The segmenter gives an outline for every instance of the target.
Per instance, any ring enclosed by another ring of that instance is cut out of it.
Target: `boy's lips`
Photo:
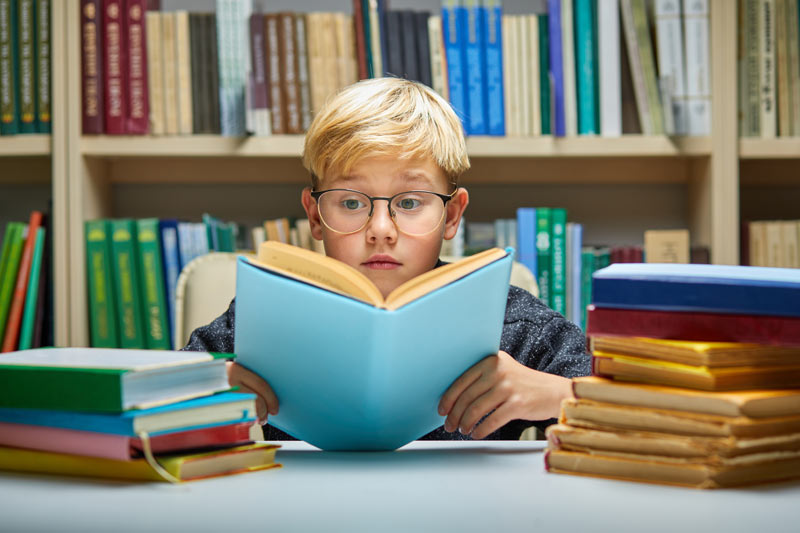
[[[367,268],[378,270],[388,270],[398,268],[402,264],[398,261],[389,255],[377,254],[370,257],[370,258],[361,264]]]

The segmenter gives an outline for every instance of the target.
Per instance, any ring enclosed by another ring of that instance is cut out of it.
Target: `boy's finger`
[[[265,380],[256,374],[245,368],[240,365],[234,363],[229,372],[229,384],[247,387],[252,392],[263,398],[266,405],[268,413],[274,415],[278,413],[279,404],[277,397]]]
[[[491,388],[474,400],[465,410],[458,425],[459,431],[463,434],[470,434],[478,427],[482,427],[485,421],[484,418],[488,418],[496,410],[504,404],[505,395],[502,391],[495,387]]]
[[[256,410],[256,415],[260,424],[262,425],[266,424],[267,418],[269,413],[267,404],[266,403],[262,396],[261,396],[255,391],[251,389],[245,385],[239,385],[239,392],[246,393],[250,393],[256,396],[255,402]]]
[[[466,371],[454,381],[442,397],[439,403],[438,411],[440,415],[444,416],[449,414],[457,400],[465,390],[482,376],[481,365],[483,360],[470,368]]]
[[[472,438],[476,440],[482,439],[500,428],[515,417],[513,416],[512,409],[508,404],[502,404],[488,416],[475,428],[471,434]]]
[[[479,376],[467,389],[462,392],[451,409],[445,421],[445,429],[448,431],[454,431],[459,428],[466,430],[472,428],[466,426],[464,422],[464,416],[467,411],[475,409],[474,405],[477,400],[492,389],[492,383],[482,375]],[[488,410],[483,412],[485,414]]]

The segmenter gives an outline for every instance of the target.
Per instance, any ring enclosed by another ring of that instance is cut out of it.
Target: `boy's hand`
[[[464,434],[470,434],[475,439],[482,439],[512,420],[518,419],[531,420],[544,420],[557,416],[562,399],[572,397],[571,380],[560,376],[545,373],[531,369],[518,362],[507,353],[502,351],[495,355],[487,357],[470,368],[453,383],[439,402],[439,414],[447,417],[444,425],[445,431],[452,432],[457,429]],[[486,415],[486,419],[476,428],[476,424]]]
[[[243,392],[247,392],[256,394],[256,411],[260,425],[265,425],[269,414],[277,415],[279,406],[277,397],[267,383],[261,377],[244,367],[234,362],[228,361],[226,365],[228,380],[231,387],[237,386]]]

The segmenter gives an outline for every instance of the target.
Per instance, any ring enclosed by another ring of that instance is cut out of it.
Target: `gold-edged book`
[[[593,336],[590,340],[590,349],[606,353],[643,357],[682,364],[711,367],[754,366],[766,365],[779,366],[800,365],[800,346],[763,345],[750,343],[693,341],[649,338],[643,337]]]
[[[641,382],[713,391],[773,388],[787,388],[800,387],[800,364],[773,366],[762,365],[723,367],[714,367],[691,365],[628,355],[623,355],[594,350],[592,360],[593,375],[619,380]]]
[[[762,418],[751,418],[743,416],[731,417],[693,413],[684,411],[627,406],[581,399],[570,399],[562,401],[560,423],[580,427],[609,430],[621,429],[713,437],[730,437],[751,438],[800,433],[800,415]]]
[[[16,471],[129,480],[157,481],[169,480],[161,474],[144,458],[132,460],[121,460],[65,454],[8,447],[0,447],[0,470]],[[164,470],[179,481],[190,481],[207,478],[266,469],[281,466],[274,459],[278,445],[263,443],[251,443],[251,444],[194,453],[187,453],[156,456],[155,459]]]
[[[624,382],[593,376],[573,378],[573,393],[576,398],[618,404],[659,409],[668,409],[713,415],[732,417],[744,416],[754,418],[776,417],[796,415],[800,415],[800,389],[728,391],[705,391],[657,385]]]

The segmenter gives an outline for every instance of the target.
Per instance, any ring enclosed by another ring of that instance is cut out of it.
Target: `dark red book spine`
[[[369,77],[368,73],[366,51],[364,28],[364,15],[361,0],[353,0],[353,15],[355,42],[360,81]]]
[[[101,0],[81,0],[81,42],[82,116],[82,134],[103,134],[103,94],[102,73],[103,69],[101,29],[102,19]]]
[[[163,453],[180,450],[185,450],[224,445],[229,446],[243,444],[250,441],[249,433],[252,422],[222,425],[157,435],[150,438],[150,444],[153,453]],[[143,449],[141,439],[134,438],[130,440],[133,454],[138,456]]]
[[[122,134],[126,133],[126,55],[124,43],[124,6],[122,0],[103,0],[103,22],[102,27],[103,53],[105,134]]]
[[[286,133],[293,134],[298,134],[303,132],[301,120],[300,101],[300,90],[298,77],[297,54],[294,17],[293,13],[279,13],[278,20],[279,68],[280,72],[282,94],[286,109],[285,117],[286,123]]]
[[[146,41],[146,29],[145,16],[147,4],[147,0],[125,0],[124,27],[124,42],[123,49],[127,49],[126,74],[127,82],[127,109],[126,132],[132,134],[145,134],[149,132],[149,109]]]

